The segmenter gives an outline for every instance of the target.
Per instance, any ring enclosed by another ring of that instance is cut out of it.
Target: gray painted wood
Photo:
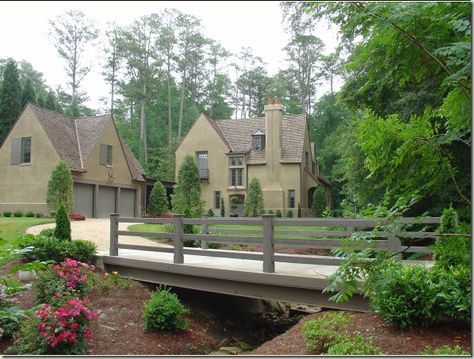
[[[317,237],[347,237],[351,234],[347,231],[331,230],[312,230],[314,231],[308,230],[310,231],[304,230],[278,230],[278,227],[276,227],[275,234],[286,234],[305,235],[309,235]]]
[[[207,235],[208,233],[208,226],[207,221],[203,221],[202,225],[201,226],[201,234]],[[208,244],[206,240],[204,239],[202,239],[201,242],[201,248],[204,249],[208,249]],[[207,219],[208,217],[208,215],[204,215],[203,218],[203,219]]]
[[[263,226],[263,273],[275,273],[274,250],[274,215],[270,214],[262,214]]]
[[[110,215],[110,248],[109,250],[110,256],[118,256],[118,221],[117,221],[119,214],[115,213],[111,214]]]
[[[329,256],[323,256],[301,255],[277,254],[275,256],[275,262],[281,262],[296,263],[303,264],[326,265],[332,265],[336,266],[341,264],[340,263],[344,260],[341,258]]]
[[[94,219],[95,218],[99,218],[99,204],[98,206],[99,200],[99,186],[100,185],[96,184],[94,186],[93,206]]]
[[[263,255],[259,252],[247,252],[241,251],[223,250],[205,249],[207,250],[196,248],[189,248],[185,247],[183,250],[183,253],[189,255],[196,255],[213,257],[230,258],[242,259],[253,260],[263,260]]]
[[[388,250],[389,250],[395,253],[400,252],[402,249],[401,242],[399,238],[395,235],[393,234],[389,234],[387,238],[388,242],[388,247],[387,245]],[[402,254],[399,254],[394,257],[399,261],[402,259]]]
[[[11,145],[11,159],[10,164],[12,165],[16,165],[21,163],[21,138],[12,138]]]
[[[136,236],[148,238],[167,239],[172,239],[174,238],[174,234],[170,233],[157,232],[153,232],[133,231],[118,231],[118,235],[127,236]]]
[[[218,234],[225,233],[235,233],[254,234],[260,235],[262,234],[262,230],[251,229],[247,229],[225,228],[212,228],[212,227],[207,230],[211,233],[220,233]]]
[[[428,253],[426,254],[432,253],[432,250],[430,248],[421,246],[412,246],[405,252],[410,253]],[[408,248],[408,246],[403,246],[402,245],[401,250],[404,250]]]
[[[175,215],[173,219],[174,229],[174,258],[173,260],[175,264],[180,264],[184,263],[183,246],[183,220],[184,216],[182,215]]]
[[[123,244],[118,244],[118,248],[122,249],[139,250],[155,252],[172,253],[174,253],[174,248],[172,247],[156,247],[139,245]]]
[[[262,222],[260,218],[251,219],[247,218],[221,217],[214,217],[205,219],[201,218],[184,218],[184,224],[200,225],[204,222],[207,222],[208,225],[219,224],[225,224],[248,225],[262,225]]]
[[[155,224],[162,224],[173,223],[173,219],[171,218],[139,218],[123,217],[119,217],[118,221],[122,223],[134,223]]]
[[[207,242],[220,243],[226,243],[249,244],[262,244],[262,237],[252,237],[230,236],[211,235],[191,234],[184,234],[183,236],[184,240],[206,240]]]

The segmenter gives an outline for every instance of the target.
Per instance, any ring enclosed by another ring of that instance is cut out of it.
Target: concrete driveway
[[[81,239],[93,241],[97,246],[97,251],[102,252],[102,251],[109,252],[110,226],[110,219],[87,219],[84,221],[71,221],[71,234],[73,239]],[[119,236],[119,243],[126,244],[131,244],[152,246],[156,246],[160,247],[169,246],[146,238],[133,236]],[[32,234],[37,234],[42,230],[48,228],[54,228],[55,224],[53,222],[48,224],[34,226],[27,229],[27,233]],[[119,230],[125,230],[133,223],[119,223]]]

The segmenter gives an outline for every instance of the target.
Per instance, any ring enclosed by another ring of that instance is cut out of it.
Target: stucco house
[[[330,184],[319,172],[319,167],[314,160],[314,144],[310,140],[306,115],[283,115],[283,107],[278,98],[273,99],[269,98],[269,103],[264,108],[265,116],[240,120],[214,120],[202,114],[196,121],[177,149],[176,154],[176,168],[178,172],[181,163],[187,154],[194,155],[200,173],[202,197],[205,202],[206,209],[212,208],[217,216],[220,212],[222,198],[228,216],[231,209],[231,197],[235,197],[234,201],[235,211],[241,215],[248,184],[253,177],[258,178],[262,186],[265,210],[281,210],[284,216],[290,209],[296,217],[298,206],[301,206],[303,216],[308,215],[314,189],[323,184],[330,198]]]
[[[117,212],[124,216],[140,216],[143,211],[145,181],[143,169],[128,147],[120,138],[111,115],[76,118],[71,118],[63,114],[28,103],[20,115],[0,149],[0,211],[12,211],[17,210],[47,213],[46,197],[47,185],[52,171],[61,159],[70,166],[74,184],[74,213],[79,213],[88,217],[103,218],[108,217],[110,213]]]

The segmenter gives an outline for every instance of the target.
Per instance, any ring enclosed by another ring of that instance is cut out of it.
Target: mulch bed
[[[461,327],[447,323],[434,328],[427,329],[423,328],[414,328],[402,331],[385,322],[377,315],[373,313],[354,313],[354,321],[348,328],[346,332],[349,335],[358,330],[364,337],[372,337],[372,343],[381,349],[384,354],[389,355],[415,355],[424,350],[426,346],[439,347],[446,345],[452,346],[458,345],[465,351],[471,352],[471,331],[469,327]],[[320,353],[310,350],[306,347],[306,343],[302,336],[301,329],[303,323],[309,320],[314,319],[326,312],[321,312],[316,314],[308,315],[301,319],[298,323],[285,333],[267,342],[252,352],[255,355],[319,355]]]

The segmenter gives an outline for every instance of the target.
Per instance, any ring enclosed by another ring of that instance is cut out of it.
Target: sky
[[[56,1],[52,2],[46,1],[22,2],[2,1],[0,5],[0,58],[11,57],[18,61],[25,60],[31,63],[36,70],[42,72],[48,85],[55,89],[60,85],[66,89],[66,78],[63,61],[59,56],[49,36],[49,21],[69,10],[80,10],[97,23],[98,27],[103,35],[108,22],[115,22],[119,25],[127,25],[140,16],[159,11],[167,7],[172,7],[201,19],[205,35],[220,42],[225,48],[234,53],[238,53],[241,47],[251,47],[256,55],[262,57],[269,75],[273,75],[286,66],[283,48],[289,40],[289,34],[285,31],[279,2],[251,1],[227,1],[223,2],[201,1],[158,2],[144,1],[117,1],[113,2],[95,1]],[[81,84],[81,90],[86,91],[90,99],[85,104],[93,108],[101,107],[99,99],[108,96],[108,87],[100,75],[102,60],[101,55],[97,56],[97,47],[86,54],[87,63],[91,65],[91,71]],[[326,46],[326,53],[332,52],[337,44],[337,30],[321,23],[315,31],[315,35],[321,38]],[[328,91],[328,85],[323,84],[318,92],[318,97]],[[336,90],[341,86],[341,80],[335,82]]]

